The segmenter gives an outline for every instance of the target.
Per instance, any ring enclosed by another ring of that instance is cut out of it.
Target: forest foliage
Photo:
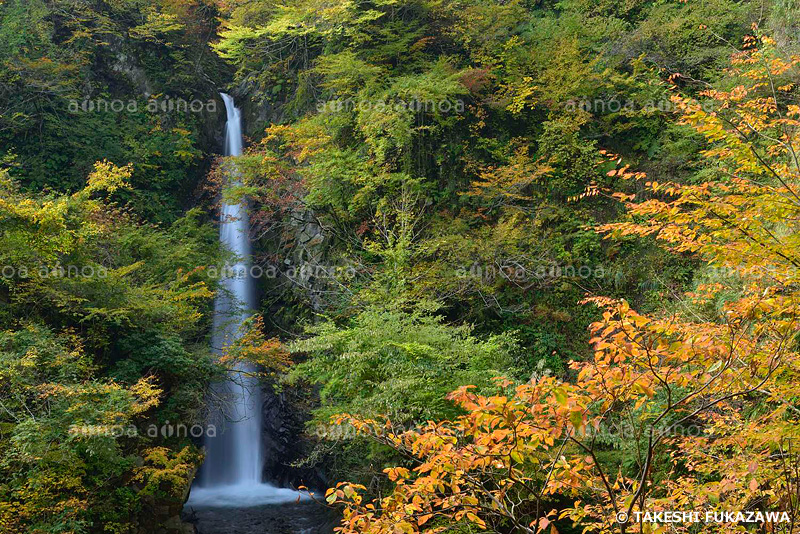
[[[566,519],[597,532],[637,531],[636,513],[678,509],[688,505],[705,513],[753,510],[778,512],[765,528],[794,529],[798,493],[795,479],[797,418],[795,385],[798,373],[796,232],[792,229],[800,169],[796,155],[800,108],[780,100],[792,89],[800,57],[781,58],[770,38],[759,36],[761,43],[735,55],[729,74],[741,83],[728,91],[712,89],[705,92],[719,111],[706,112],[695,100],[674,96],[683,121],[710,141],[703,155],[717,163],[717,179],[696,184],[658,183],[625,166],[610,172],[628,180],[647,181],[641,194],[614,193],[627,205],[629,219],[599,227],[611,237],[653,236],[672,251],[696,253],[708,267],[730,274],[698,285],[680,299],[681,309],[651,317],[634,312],[626,302],[594,297],[593,301],[606,309],[601,320],[592,325],[594,358],[569,364],[577,374],[573,382],[544,377],[522,385],[504,382],[496,395],[480,395],[463,386],[449,396],[468,412],[452,421],[430,422],[416,430],[396,431],[391,422],[347,416],[352,425],[414,459],[413,469],[398,467],[385,470],[395,486],[389,495],[370,504],[361,497],[365,486],[343,484],[328,492],[329,502],[346,502],[344,532],[438,531],[456,521],[494,532],[507,526],[521,532],[557,531],[556,521]],[[740,522],[708,521],[702,532],[740,532]],[[604,455],[611,444],[625,452],[620,464]],[[558,509],[548,502],[556,495],[571,498],[574,504]],[[645,525],[651,532],[662,532],[667,526]]]

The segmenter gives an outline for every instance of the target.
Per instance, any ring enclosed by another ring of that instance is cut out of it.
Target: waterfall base
[[[244,508],[264,505],[290,503],[309,499],[307,494],[289,489],[275,487],[268,484],[240,484],[238,485],[217,486],[209,488],[192,488],[186,507]]]
[[[331,534],[338,521],[338,515],[327,507],[307,497],[296,503],[296,496],[294,501],[284,503],[245,507],[215,506],[201,506],[188,502],[185,507],[183,516],[184,520],[193,524],[198,534]]]

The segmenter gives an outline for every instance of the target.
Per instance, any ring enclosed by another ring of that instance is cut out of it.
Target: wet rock
[[[321,467],[316,465],[297,467],[298,463],[309,455],[315,444],[305,432],[305,427],[310,412],[305,404],[304,393],[298,389],[288,386],[278,393],[270,388],[265,389],[263,394],[262,427],[262,440],[264,448],[264,480],[279,486],[296,488],[302,485],[311,488],[323,489],[328,487],[328,482]]]
[[[191,470],[188,475],[186,484],[181,493],[181,497],[180,502],[181,504],[180,509],[188,498],[191,489],[191,485],[195,478],[199,469],[199,464],[194,466]]]

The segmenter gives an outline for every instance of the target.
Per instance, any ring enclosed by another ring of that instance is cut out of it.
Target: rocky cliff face
[[[265,459],[264,473],[265,479],[282,486],[297,487],[301,485],[322,490],[328,487],[324,465],[307,461],[316,445],[314,438],[306,434],[306,424],[316,401],[313,392],[300,386],[285,386],[278,392],[268,387],[264,392],[263,419],[263,442],[265,449]],[[300,300],[315,311],[321,310],[323,305],[322,298],[324,286],[328,281],[319,277],[320,269],[324,264],[328,241],[323,229],[312,212],[297,210],[291,214],[289,253],[284,260],[279,285],[292,288],[292,298]],[[302,467],[297,466],[302,460]]]
[[[313,439],[305,433],[305,425],[309,418],[310,400],[308,393],[297,387],[284,387],[280,392],[270,389],[264,391],[262,440],[265,450],[264,479],[279,486],[294,487],[304,486],[324,491],[328,484],[323,465],[306,465],[298,466],[298,462],[306,460],[311,453],[315,444]]]
[[[245,79],[241,84],[231,89],[230,94],[234,97],[242,111],[243,121],[243,132],[246,138],[259,139],[263,136],[266,129],[270,124],[282,122],[284,115],[281,106],[263,101],[259,101],[252,97],[257,88],[254,81]]]
[[[268,384],[264,389],[262,441],[265,459],[264,480],[283,487],[305,486],[322,490],[329,487],[323,464],[306,461],[316,445],[314,438],[306,434],[305,426],[315,402],[313,393],[301,387],[283,386],[279,391]],[[272,294],[273,285],[290,289],[273,305],[272,312],[282,307],[302,302],[303,306],[319,312],[324,306],[322,297],[327,281],[319,277],[320,267],[324,264],[330,239],[311,210],[297,209],[288,216],[282,236],[271,235],[254,244],[254,253],[258,256],[277,256],[279,260],[278,278],[274,280],[258,280],[261,293]],[[261,138],[269,124],[280,122],[283,116],[280,106],[255,102],[249,96],[253,89],[245,83],[230,90],[242,112],[243,130],[247,141]],[[270,310],[262,310],[265,316],[273,316]]]
[[[141,508],[138,518],[138,524],[131,534],[195,534],[196,530],[194,525],[183,517],[183,507],[189,495],[189,490],[197,472],[198,465],[194,470],[187,474],[183,488],[179,496],[170,497],[171,492],[164,492],[159,498],[151,494],[143,495],[141,499]]]
[[[151,496],[148,496],[143,499],[138,531],[135,534],[195,534],[196,530],[193,524],[182,519],[183,502],[178,500],[170,501],[163,500],[158,500]]]

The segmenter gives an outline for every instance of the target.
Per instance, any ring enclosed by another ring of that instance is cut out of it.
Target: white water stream
[[[261,442],[262,421],[261,416],[262,401],[258,380],[253,374],[255,368],[249,364],[241,364],[229,372],[228,380],[213,387],[213,398],[221,407],[209,423],[215,425],[216,437],[205,436],[206,457],[198,479],[191,491],[187,506],[210,507],[245,507],[294,501],[303,494],[262,483],[263,453]],[[235,254],[236,263],[227,270],[233,274],[223,280],[215,304],[212,338],[213,350],[220,355],[239,336],[242,323],[256,306],[254,282],[249,275],[251,250],[249,235],[249,219],[247,207],[244,203],[230,204],[223,202],[220,217],[220,243]],[[227,113],[225,141],[225,156],[239,156],[243,153],[241,112],[234,104],[233,98],[222,93]],[[238,184],[235,165],[231,164],[228,174],[232,185]]]

